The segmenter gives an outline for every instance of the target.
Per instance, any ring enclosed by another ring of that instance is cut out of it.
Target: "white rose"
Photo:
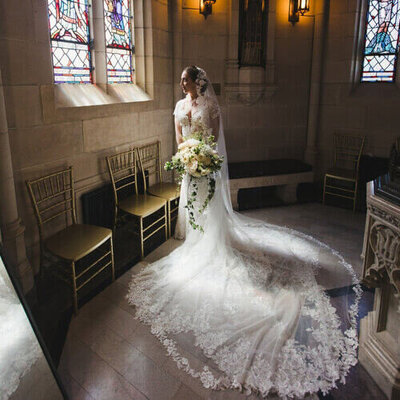
[[[188,170],[191,175],[194,175],[196,173],[198,165],[198,163],[195,159],[194,161],[191,161],[187,166]]]
[[[189,139],[183,142],[178,146],[178,150],[184,149],[184,148],[197,146],[200,142],[198,140],[194,139]]]

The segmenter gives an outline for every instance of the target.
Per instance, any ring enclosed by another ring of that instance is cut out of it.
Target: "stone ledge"
[[[233,208],[237,210],[238,206],[237,196],[240,189],[273,186],[285,186],[278,189],[278,194],[285,203],[292,203],[296,201],[296,193],[297,183],[313,182],[314,178],[314,174],[311,170],[307,172],[295,173],[267,176],[262,176],[246,178],[230,179],[230,190],[232,205]]]
[[[108,90],[114,94],[108,94],[98,85],[89,85],[73,88],[73,84],[59,85],[40,85],[40,93],[42,108],[43,120],[45,124],[76,120],[82,120],[107,117],[122,113],[127,113],[149,111],[154,108],[154,101],[150,96],[137,86],[131,90],[123,89],[116,90],[110,89]],[[77,99],[81,93],[81,99]],[[140,92],[140,96],[136,95]],[[136,98],[135,102],[132,98]]]

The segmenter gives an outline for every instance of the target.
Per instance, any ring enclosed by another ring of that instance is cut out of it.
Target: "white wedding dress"
[[[327,393],[339,380],[343,382],[351,366],[356,364],[357,339],[356,319],[361,291],[352,267],[338,254],[327,246],[310,237],[295,231],[244,217],[232,211],[229,195],[226,162],[222,171],[216,175],[216,192],[204,213],[195,217],[204,229],[204,233],[192,229],[185,219],[188,177],[182,182],[180,214],[177,226],[178,234],[186,237],[182,245],[165,257],[148,266],[132,280],[128,297],[129,303],[136,306],[136,317],[151,327],[151,332],[158,337],[178,366],[194,377],[198,377],[205,387],[215,389],[234,388],[267,396],[271,392],[283,398],[301,398],[310,393],[318,392]],[[178,102],[175,111],[175,117],[181,125],[183,137],[190,135],[194,119],[199,119],[209,127],[211,119],[219,117],[219,108],[214,94],[206,93],[191,110],[191,121],[188,116],[191,105],[188,97]],[[349,287],[348,295],[330,298],[323,285],[324,278],[332,275],[328,265],[335,264],[335,278],[341,282],[337,285]],[[181,344],[200,350],[211,361],[200,370],[196,370],[180,352]],[[200,205],[207,194],[207,184],[204,178],[200,183],[198,196]],[[226,156],[223,132],[221,123],[218,141],[218,151]]]

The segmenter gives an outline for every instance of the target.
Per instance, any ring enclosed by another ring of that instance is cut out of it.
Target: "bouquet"
[[[189,184],[187,205],[185,206],[188,210],[189,214],[189,222],[193,229],[198,229],[203,232],[203,227],[196,223],[195,216],[195,212],[202,213],[206,208],[208,204],[213,197],[215,192],[215,172],[220,171],[223,161],[223,156],[220,156],[216,150],[216,144],[214,138],[211,134],[211,129],[206,128],[199,120],[193,128],[193,135],[184,138],[184,142],[179,145],[177,153],[165,165],[165,170],[171,170],[175,169],[179,175],[179,181],[182,181],[183,176],[187,173],[190,179]],[[197,201],[199,179],[207,177],[208,185],[208,194],[201,207],[197,210],[194,209]]]

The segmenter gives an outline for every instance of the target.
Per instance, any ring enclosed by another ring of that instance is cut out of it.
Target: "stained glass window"
[[[400,16],[398,0],[369,0],[366,27],[365,47],[361,80],[367,82],[393,82],[395,78],[395,73],[397,61],[399,34],[399,22]]]
[[[267,0],[240,0],[239,5],[239,66],[265,66],[266,50],[267,15]]]
[[[129,4],[130,0],[104,0],[106,53],[107,71],[107,79],[108,83],[131,83],[133,71],[132,58],[134,49],[132,44],[131,9]]]
[[[49,26],[51,41],[54,78],[55,83],[92,83],[92,74],[91,57],[89,45],[90,40],[89,25],[89,9],[88,0],[48,0]]]

